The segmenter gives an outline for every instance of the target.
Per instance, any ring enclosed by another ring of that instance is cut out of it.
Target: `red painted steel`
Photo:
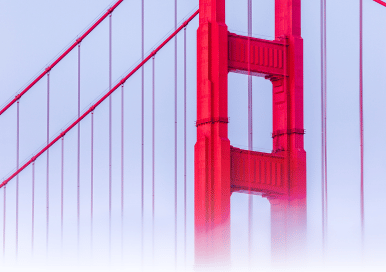
[[[236,35],[228,32],[225,22],[225,0],[200,0],[200,17],[197,38],[197,139],[195,147],[195,261],[197,266],[218,265],[228,265],[230,258],[230,197],[232,192],[256,193],[268,198],[271,204],[271,218],[272,252],[276,259],[286,255],[295,246],[304,246],[306,225],[306,157],[303,140],[304,133],[303,118],[303,41],[301,37],[301,0],[275,0],[275,41],[268,41]],[[264,77],[273,83],[273,153],[265,153],[241,150],[231,147],[228,137],[228,127],[227,82],[228,72],[239,72]],[[254,166],[247,168],[248,162]]]
[[[381,0],[373,0],[376,2],[386,7],[386,2],[385,2]]]
[[[79,44],[108,16],[123,2],[123,0],[119,0],[100,17],[83,35],[79,38],[64,52],[50,65],[35,79],[25,88],[18,94],[6,105],[0,110],[0,116],[17,101],[49,72],[53,68],[66,56]]]
[[[287,46],[284,40],[278,40],[272,41],[242,36],[231,33],[229,33],[229,55],[228,53],[229,68],[230,72],[235,72],[245,74],[250,74],[256,76],[286,76],[284,68],[284,52]],[[250,52],[248,52],[248,48],[250,48]]]
[[[133,69],[109,91],[95,103],[77,119],[65,129],[56,137],[43,148],[35,155],[33,156],[17,170],[14,172],[0,184],[0,189],[4,186],[17,175],[32,163],[53,145],[64,136],[73,128],[87,116],[94,111],[95,108],[97,107],[113,93],[117,89],[123,84],[135,73],[148,61],[160,51],[166,44],[186,26],[191,21],[199,14],[199,10],[198,10],[193,14],[183,23],[171,34],[153,51],[142,61]]]
[[[230,142],[228,138],[228,107],[227,103],[228,51],[228,31],[225,21],[225,0],[200,0],[200,11],[199,26],[197,32],[197,139],[195,146],[195,260],[197,266],[206,266],[210,263],[215,262],[219,265],[230,265],[230,195]]]
[[[247,193],[250,191],[265,196],[273,195],[282,196],[286,195],[288,191],[288,184],[285,179],[284,173],[288,171],[288,169],[286,169],[285,158],[282,154],[273,154],[239,149],[231,146],[230,153],[231,151],[231,192],[240,192]]]

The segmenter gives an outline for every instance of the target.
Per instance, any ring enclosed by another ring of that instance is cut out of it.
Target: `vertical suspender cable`
[[[93,173],[94,169],[94,112],[91,112],[91,161],[90,180],[91,185],[90,206],[90,239],[91,251],[93,248],[93,210],[94,190],[94,177]]]
[[[111,196],[112,190],[112,97],[110,94],[109,99],[109,258],[111,258],[111,221],[112,201],[112,194]],[[111,90],[112,84],[112,14],[110,14],[109,17],[109,90]]]
[[[248,0],[248,147],[249,151],[253,151],[253,125],[252,121],[253,121],[252,111],[253,107],[252,100],[252,76],[250,72],[251,68],[250,66],[251,60],[251,53],[250,38],[252,35],[252,1]],[[248,207],[248,257],[249,265],[251,265],[252,257],[253,233],[253,197],[250,192],[251,188],[252,175],[249,178],[249,184]],[[250,153],[249,154],[249,164],[251,164],[251,158]],[[251,165],[250,165],[249,169],[252,169]]]
[[[321,6],[320,8],[321,12],[320,17],[321,23],[320,21],[321,35],[321,187],[322,195],[321,199],[322,203],[322,239],[323,255],[325,251],[325,225],[326,227],[325,219],[326,215],[325,208],[325,168],[326,164],[325,155],[325,143],[326,145],[325,136],[325,82],[325,42],[324,44],[325,38],[325,0],[321,0]]]
[[[364,249],[364,129],[363,122],[364,124],[363,117],[363,0],[360,0],[360,142],[361,164],[361,170],[360,193],[360,203],[361,225],[361,233],[362,253]]]
[[[48,244],[49,238],[48,240],[49,234],[49,149],[47,149],[47,153],[46,176],[46,248],[48,254]],[[47,75],[47,138],[47,146],[49,143],[49,115],[50,109],[49,110],[50,95],[49,97],[50,91],[50,72],[48,72]]]
[[[80,122],[77,126],[77,242],[78,250],[79,252],[80,234]],[[78,99],[77,107],[78,119],[80,116],[80,42],[78,45]]]
[[[155,58],[153,55],[152,62],[152,258],[154,263],[155,251]]]
[[[187,128],[186,124],[187,118],[187,71],[186,61],[187,62],[186,54],[187,56],[186,45],[186,26],[184,29],[184,264],[186,267],[187,253],[186,251],[187,247],[187,224],[187,217],[186,213],[187,207],[187,151],[186,147],[187,141]]]
[[[175,186],[174,190],[175,192],[175,229],[174,227],[175,233],[175,267],[177,264],[177,36],[175,36],[175,61],[174,70],[175,84],[174,88],[175,94],[175,124],[174,128],[175,148],[175,156],[174,160],[175,166],[175,174],[174,172]],[[177,28],[177,0],[175,0],[175,15],[174,19],[175,25],[175,31]]]
[[[122,83],[121,90],[121,252],[122,260],[124,255],[123,256],[124,236],[124,186],[124,86]]]
[[[326,238],[327,240],[328,228],[328,188],[327,183],[328,185],[327,178],[327,37],[326,32],[327,26],[326,28],[327,23],[326,16],[326,0],[324,0],[324,179],[325,187],[324,185],[325,193],[325,233]]]
[[[64,137],[62,137],[61,152],[61,247],[63,251],[63,232],[64,214]]]
[[[31,227],[32,227],[31,234],[31,252],[33,255],[34,247],[34,224],[35,206],[35,162],[33,162],[32,165],[32,204],[31,202],[32,210]]]
[[[17,174],[16,179],[16,240],[16,258],[18,255],[18,237],[19,223],[19,219],[18,215],[19,211],[19,177]],[[20,110],[19,99],[17,102],[17,129],[16,142],[17,140],[16,147],[16,167],[18,170],[19,166],[19,151],[20,135],[19,131],[20,121],[19,123],[20,117]]]
[[[248,0],[248,149],[251,150],[253,149],[253,137],[252,112],[252,83],[251,66],[250,68],[251,62],[251,53],[250,38],[252,34],[252,0]]]
[[[141,68],[141,263],[143,266],[144,254],[144,65]],[[141,20],[141,59],[144,60],[144,0],[142,0],[141,7],[141,15],[142,13]]]
[[[3,195],[3,202],[4,200],[3,207],[3,256],[5,256],[5,249],[6,233],[6,186],[4,186]]]

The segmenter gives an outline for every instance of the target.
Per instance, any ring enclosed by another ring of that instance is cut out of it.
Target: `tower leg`
[[[274,265],[291,264],[297,264],[303,260],[305,255],[307,218],[306,213],[306,205],[305,201],[290,201],[286,199],[270,199],[271,207],[271,250],[272,262]]]
[[[223,140],[214,143],[219,154],[224,154],[216,160],[210,157],[210,152],[211,142],[206,138],[197,140],[195,148],[195,160],[196,164],[195,181],[195,262],[197,270],[212,270],[216,268],[224,269],[230,266],[230,208],[229,177],[223,174],[229,172],[229,158],[230,146],[229,141]],[[214,167],[204,167],[210,164],[211,160]]]
[[[197,139],[195,147],[195,263],[197,269],[207,269],[212,270],[221,266],[221,270],[230,265],[230,144],[227,129],[228,124],[227,103],[228,49],[228,32],[225,22],[225,0],[200,0],[200,12],[199,27],[197,31]]]

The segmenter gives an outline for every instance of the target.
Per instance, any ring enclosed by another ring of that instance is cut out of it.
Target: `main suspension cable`
[[[64,52],[50,65],[37,77],[25,88],[18,94],[7,104],[1,109],[0,110],[0,115],[1,115],[7,110],[15,103],[27,92],[38,82],[47,74],[49,73],[52,68],[53,68],[66,56],[82,41],[102,22],[103,22],[105,18],[117,8],[123,1],[124,0],[119,0],[100,17],[90,28],[85,31],[83,35],[79,38]]]
[[[154,50],[142,61],[134,68],[122,79],[111,89],[87,110],[77,119],[68,126],[56,137],[50,142],[20,167],[10,175],[0,184],[0,188],[4,187],[7,183],[15,177],[44,153],[59,140],[72,129],[104,101],[117,89],[123,84],[134,74],[148,61],[158,52],[190,22],[199,14],[199,10],[198,10],[188,18],[185,22],[181,24],[179,28],[171,34]]]

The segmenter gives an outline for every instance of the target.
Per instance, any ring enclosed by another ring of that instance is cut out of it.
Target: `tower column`
[[[225,0],[200,0],[200,10],[199,27],[197,33],[197,139],[195,147],[195,260],[196,266],[225,266],[230,264],[230,144],[227,129],[228,125],[227,100],[228,48],[228,31],[225,22]]]
[[[273,260],[278,262],[285,260],[289,257],[292,259],[305,247],[306,243],[307,210],[306,191],[306,154],[304,148],[303,99],[303,40],[301,36],[301,0],[275,0],[275,35],[277,39],[286,39],[288,47],[285,56],[285,64],[288,76],[284,77],[282,82],[273,82],[273,95],[274,99],[273,112],[273,130],[278,136],[274,137],[274,149],[280,151],[284,149],[288,171],[286,180],[288,180],[288,192],[286,196],[270,198],[271,208],[271,224],[272,250]]]

